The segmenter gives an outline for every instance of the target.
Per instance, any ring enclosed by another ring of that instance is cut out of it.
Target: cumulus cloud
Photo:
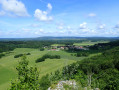
[[[19,16],[29,16],[29,15],[25,6],[21,1],[15,0],[0,0],[0,3],[2,7],[2,12],[0,12],[1,13],[3,14],[1,15],[6,15]]]
[[[52,6],[49,2],[47,6],[49,10],[52,10]]]
[[[95,17],[97,15],[94,13],[89,13],[88,16],[91,17]]]
[[[105,29],[105,26],[107,25],[103,24],[101,25],[100,26],[99,24],[98,29]]]
[[[48,16],[49,12],[47,11],[43,11],[39,9],[36,9],[35,12],[34,16],[37,20],[42,21],[52,21],[53,19],[53,17],[52,16]],[[52,7],[50,3],[49,2],[47,6],[49,10],[52,10]]]
[[[44,30],[42,29],[40,29],[34,32],[36,35],[40,35],[40,34],[44,33]]]
[[[81,24],[80,23],[79,29],[86,29],[87,27],[87,23],[85,22]]]

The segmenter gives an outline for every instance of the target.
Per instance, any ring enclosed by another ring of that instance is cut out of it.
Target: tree
[[[40,86],[39,81],[39,73],[36,67],[35,68],[31,67],[28,67],[28,61],[26,60],[26,56],[23,56],[21,60],[20,62],[19,60],[19,64],[16,69],[18,72],[18,78],[14,81],[11,82],[11,86],[10,90],[29,90],[27,89],[37,90],[41,87],[38,86]]]

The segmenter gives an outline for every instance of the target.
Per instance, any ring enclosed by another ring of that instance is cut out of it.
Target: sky
[[[62,36],[66,36],[85,37],[119,37],[119,0],[0,0],[0,38],[30,38],[34,37],[53,36],[59,37]]]

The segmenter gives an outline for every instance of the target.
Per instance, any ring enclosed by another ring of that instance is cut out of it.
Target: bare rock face
[[[48,90],[65,90],[64,85],[67,85],[73,88],[75,89],[73,90],[77,90],[76,87],[77,89],[76,82],[73,80],[68,80],[64,81],[59,81],[58,84],[57,84],[55,89],[51,89],[51,87],[48,88]]]
[[[67,80],[65,81],[60,81],[57,83],[55,88],[53,88],[49,87],[48,90],[81,90],[83,89],[79,89],[79,87],[76,82],[75,80]],[[91,87],[84,87],[83,90],[101,90],[99,88],[91,89]],[[69,87],[68,89],[65,89],[65,85]]]

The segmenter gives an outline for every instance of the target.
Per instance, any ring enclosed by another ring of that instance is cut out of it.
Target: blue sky
[[[115,37],[119,36],[119,0],[0,0],[0,38],[26,38],[33,37],[52,36],[65,36],[90,37],[96,36],[99,37]]]

